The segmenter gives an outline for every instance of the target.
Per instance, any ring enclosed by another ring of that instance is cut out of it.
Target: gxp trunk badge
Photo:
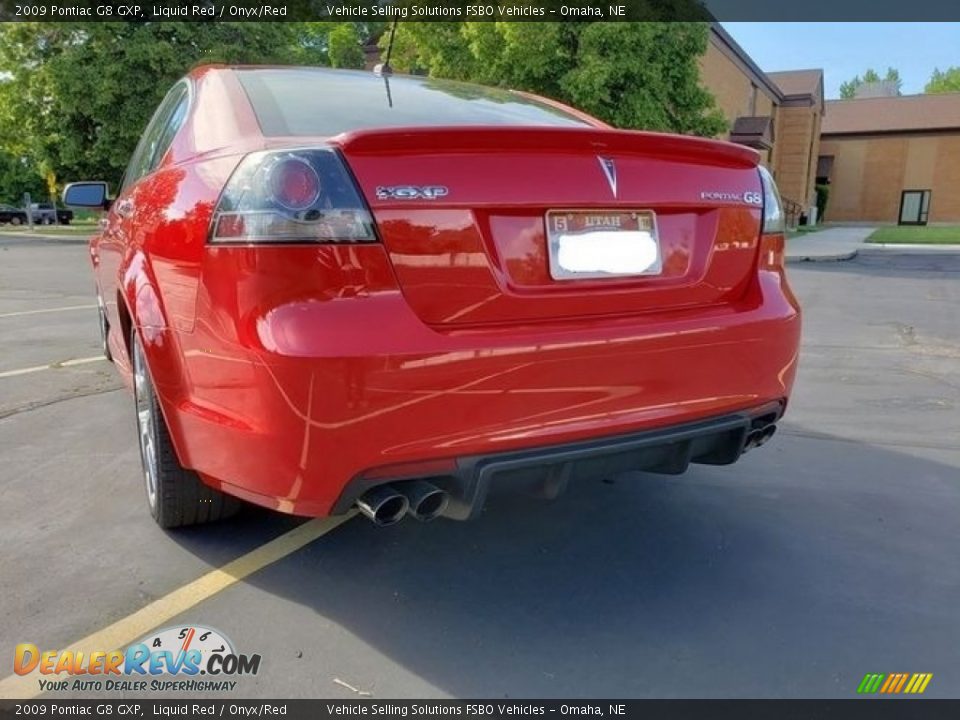
[[[613,195],[616,199],[617,195],[617,180],[616,167],[614,163],[611,159],[598,156],[598,160],[605,175]]]
[[[448,195],[450,190],[445,186],[422,186],[401,185],[397,186],[376,186],[376,197],[381,200],[404,200],[425,199],[430,200],[442,198]]]

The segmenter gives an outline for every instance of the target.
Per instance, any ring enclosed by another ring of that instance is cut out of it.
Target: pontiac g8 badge
[[[761,193],[756,191],[733,192],[715,191],[704,191],[700,193],[700,200],[707,200],[723,202],[741,202],[751,205],[762,205],[763,198]]]

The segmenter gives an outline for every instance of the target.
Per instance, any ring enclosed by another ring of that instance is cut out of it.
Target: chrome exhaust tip
[[[746,452],[752,449],[757,448],[763,445],[773,436],[776,431],[776,425],[771,423],[761,428],[756,429],[749,432],[744,442],[742,452]]]
[[[389,485],[382,485],[372,488],[358,499],[356,504],[361,513],[379,527],[383,527],[398,523],[409,509],[408,499]]]
[[[429,482],[421,480],[412,480],[398,484],[398,489],[405,497],[408,503],[407,512],[416,519],[422,522],[426,522],[434,519],[442,514],[446,508],[449,501],[448,493]]]
[[[776,425],[770,424],[762,429],[755,443],[755,447],[759,447],[761,446],[771,439],[776,431]]]

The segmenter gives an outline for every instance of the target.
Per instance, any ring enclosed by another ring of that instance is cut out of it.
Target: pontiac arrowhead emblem
[[[617,195],[617,182],[616,167],[612,159],[597,156],[598,160],[605,175],[613,195],[616,199]]]

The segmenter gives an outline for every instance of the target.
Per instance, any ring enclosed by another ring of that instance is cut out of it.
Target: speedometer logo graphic
[[[233,643],[222,633],[215,629],[200,625],[166,627],[140,640],[153,653],[168,651],[174,658],[190,656],[195,659],[194,664],[201,668],[206,668],[212,655],[231,656],[236,654]],[[202,669],[200,674],[207,674]]]

